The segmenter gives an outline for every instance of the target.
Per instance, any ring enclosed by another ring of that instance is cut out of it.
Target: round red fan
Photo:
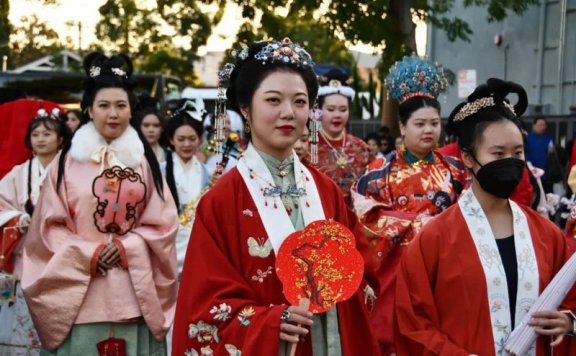
[[[362,279],[364,269],[362,257],[355,247],[355,239],[353,233],[344,225],[333,221],[319,220],[310,224],[303,230],[295,232],[288,236],[281,245],[276,258],[276,272],[283,284],[285,297],[293,305],[299,305],[302,299],[310,299],[310,311],[314,313],[322,313],[330,309],[335,303],[346,300],[352,296],[358,289]]]

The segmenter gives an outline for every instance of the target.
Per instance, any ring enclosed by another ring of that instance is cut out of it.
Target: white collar
[[[276,205],[281,207],[276,209],[273,204],[267,204],[260,187],[256,180],[252,178],[252,169],[269,182],[273,182],[273,178],[266,164],[251,143],[249,144],[238,163],[237,168],[244,181],[255,204],[273,249],[277,253],[282,243],[287,236],[295,231],[295,229],[288,215],[281,202]],[[316,183],[310,172],[299,160],[296,154],[293,151],[295,182],[304,181],[307,196],[300,196],[300,204],[305,224],[307,225],[313,221],[326,219]]]
[[[116,139],[109,144],[106,141],[95,128],[91,121],[78,129],[74,135],[70,151],[71,157],[79,161],[93,161],[96,163],[102,163],[98,160],[94,159],[95,154],[104,149],[112,156],[123,165],[134,169],[144,161],[144,147],[134,127],[128,126],[121,136]],[[110,163],[114,160],[109,159]]]

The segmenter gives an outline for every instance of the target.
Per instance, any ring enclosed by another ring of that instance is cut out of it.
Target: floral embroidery
[[[231,306],[225,303],[223,303],[218,306],[213,306],[211,310],[210,309],[210,314],[213,314],[215,320],[225,321],[230,318],[229,314],[231,313]]]
[[[188,336],[192,339],[197,337],[198,342],[203,343],[208,343],[214,341],[218,343],[219,342],[218,331],[217,327],[213,325],[204,322],[204,321],[200,321],[196,324],[192,324],[194,323],[189,324]]]
[[[502,305],[499,301],[495,301],[493,305],[492,304],[491,312],[493,312],[493,313],[502,309]]]
[[[204,346],[206,347],[202,347],[200,351],[202,356],[213,356],[214,354],[214,353],[210,346]]]
[[[261,269],[257,269],[257,274],[251,277],[253,281],[258,281],[259,283],[263,283],[264,279],[269,275],[271,275],[273,271],[272,272],[273,269],[270,265],[267,270],[263,271]]]
[[[251,321],[248,319],[254,315],[255,315],[255,311],[253,307],[245,307],[239,314],[238,319],[240,322],[241,326],[249,326],[251,322]]]
[[[253,257],[267,258],[272,250],[272,246],[269,239],[264,240],[262,237],[257,240],[253,237],[249,237],[247,241],[249,255]]]
[[[231,344],[225,344],[225,348],[230,356],[241,356],[241,352],[235,345]]]
[[[185,351],[185,356],[199,356],[198,352],[195,349],[191,348],[193,349],[189,349]]]
[[[253,217],[253,212],[249,209],[245,209],[243,212],[244,215],[246,216]]]

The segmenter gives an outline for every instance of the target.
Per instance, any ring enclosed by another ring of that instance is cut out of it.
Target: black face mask
[[[496,160],[483,165],[473,156],[474,160],[482,167],[474,174],[480,185],[486,192],[503,199],[508,199],[521,181],[524,171],[525,163],[524,161],[516,158],[508,158]]]

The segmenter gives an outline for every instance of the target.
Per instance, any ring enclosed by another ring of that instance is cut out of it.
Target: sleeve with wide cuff
[[[173,338],[173,355],[182,355],[188,352],[192,354],[204,352],[208,354],[221,355],[228,354],[228,350],[238,350],[244,355],[277,355],[280,345],[280,316],[287,305],[272,305],[259,303],[254,292],[235,266],[239,261],[231,260],[214,237],[215,226],[211,230],[206,222],[208,216],[213,213],[204,198],[200,203],[186,255],[178,298]]]
[[[438,329],[440,322],[440,316],[435,305],[435,297],[431,286],[436,276],[429,276],[430,268],[425,264],[420,238],[416,238],[414,242],[408,247],[401,263],[396,284],[395,325],[396,333],[395,344],[398,355],[415,355],[430,356],[434,355],[451,356],[467,356],[471,354],[451,341],[449,335]]]

